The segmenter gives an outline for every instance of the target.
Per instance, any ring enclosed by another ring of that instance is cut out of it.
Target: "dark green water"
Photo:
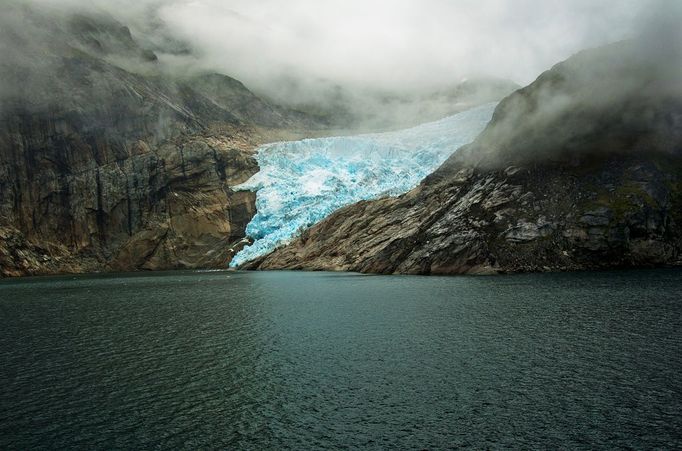
[[[320,273],[173,273],[21,279],[0,281],[0,449],[226,448],[230,449],[417,448],[663,448],[682,448],[682,270],[474,277],[391,277]]]

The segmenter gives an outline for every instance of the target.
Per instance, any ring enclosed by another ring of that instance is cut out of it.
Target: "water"
[[[245,183],[234,189],[257,190],[256,206],[257,212],[245,231],[255,242],[238,253],[230,264],[234,267],[271,251],[300,232],[323,219],[338,208],[360,201],[388,195],[398,195],[407,192],[438,167],[459,147],[474,140],[491,119],[496,103],[490,103],[440,120],[408,129],[391,132],[304,140],[269,144],[260,148],[256,155],[261,170]]]
[[[106,449],[139,448],[319,449],[344,447],[378,449],[511,448],[682,448],[682,353],[682,270],[645,271],[476,277],[371,276],[322,273],[177,272],[150,274],[38,278],[0,281],[0,449]]]

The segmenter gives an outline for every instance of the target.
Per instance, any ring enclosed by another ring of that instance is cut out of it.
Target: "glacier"
[[[255,156],[261,170],[244,183],[233,189],[256,191],[256,203],[257,213],[247,226],[246,235],[255,241],[236,254],[230,263],[233,268],[272,251],[341,207],[363,200],[402,194],[410,190],[445,161],[457,148],[474,140],[491,119],[496,103],[490,103],[435,121],[400,131],[299,140],[262,145]]]

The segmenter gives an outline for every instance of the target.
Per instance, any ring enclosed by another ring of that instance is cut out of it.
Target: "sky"
[[[106,10],[141,34],[148,33],[150,23],[162,24],[166,34],[187,42],[194,51],[192,56],[157,53],[165,64],[219,71],[234,76],[254,87],[266,87],[282,77],[313,81],[322,80],[345,85],[364,85],[394,89],[409,86],[434,86],[457,82],[464,78],[483,76],[510,79],[524,86],[554,64],[582,49],[620,40],[635,35],[642,19],[655,4],[660,8],[680,0],[483,0],[87,0],[61,0],[62,7],[83,8],[93,3]],[[34,0],[53,6],[56,2],[48,0]]]

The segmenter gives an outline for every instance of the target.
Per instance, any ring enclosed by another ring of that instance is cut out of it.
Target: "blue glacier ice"
[[[390,132],[273,143],[260,147],[256,156],[261,171],[234,189],[256,191],[257,213],[247,227],[246,234],[254,240],[253,244],[244,248],[231,261],[230,266],[235,267],[264,254],[289,241],[304,229],[310,227],[341,207],[358,201],[405,193],[417,185],[424,177],[432,172],[459,147],[474,140],[491,119],[496,103],[491,103],[443,119],[404,130]]]

